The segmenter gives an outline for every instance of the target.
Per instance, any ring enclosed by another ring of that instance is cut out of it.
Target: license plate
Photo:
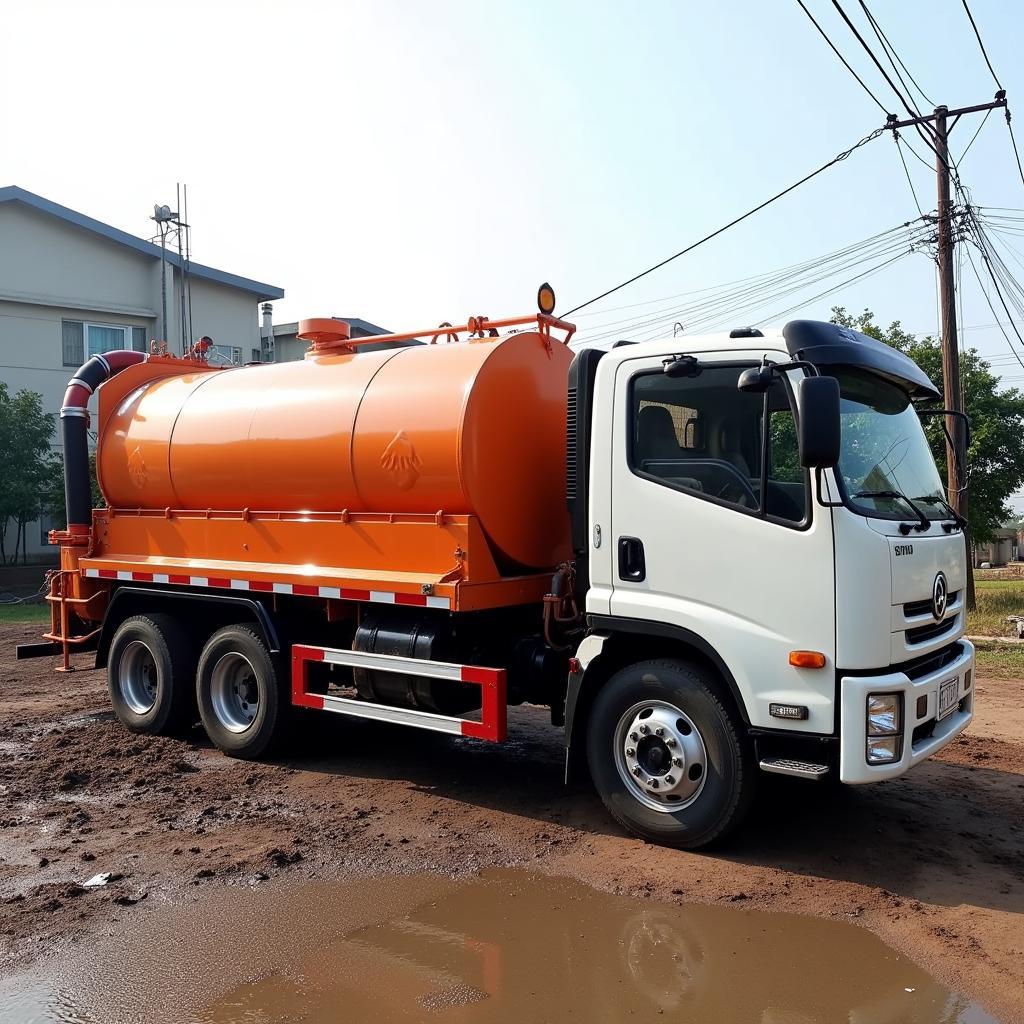
[[[959,696],[959,676],[939,682],[938,690],[938,704],[936,720],[941,721],[957,707]]]

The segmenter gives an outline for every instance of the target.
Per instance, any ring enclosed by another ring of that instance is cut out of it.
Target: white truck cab
[[[962,523],[949,505],[916,408],[941,396],[913,361],[876,340],[836,325],[796,320],[779,332],[753,330],[578,351],[570,381],[569,496],[578,566],[585,567],[587,634],[575,654],[566,708],[571,763],[573,732],[586,726],[590,771],[612,814],[635,831],[681,845],[702,845],[731,829],[741,815],[758,771],[858,784],[899,776],[963,732],[972,717],[974,648],[964,637],[967,562]]]

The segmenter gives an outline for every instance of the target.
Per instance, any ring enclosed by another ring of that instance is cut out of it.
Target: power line
[[[998,90],[1004,90],[996,74],[990,61],[985,47],[974,19],[966,0],[962,0],[962,3],[975,35],[983,56]]]
[[[885,34],[863,0],[859,0],[860,5],[869,22],[900,82],[910,96],[911,91],[897,68],[898,63],[926,103],[930,103],[935,106],[918,84],[904,63],[890,43]]]
[[[901,163],[917,209],[919,214],[923,217],[923,211],[919,201],[902,151],[901,142],[901,137],[898,131],[894,130],[893,137]]]
[[[960,158],[954,162],[955,169],[959,170],[959,166],[966,156],[971,147],[984,127],[994,107],[986,111],[985,115],[971,139],[961,154]]]
[[[1014,135],[1011,122],[1009,109],[1006,110],[1006,122],[1009,133],[1019,174],[1024,185],[1024,169],[1021,164],[1021,159]]]
[[[973,15],[966,0],[962,0],[962,3],[989,71],[998,89],[997,99],[1001,94],[1005,95],[1005,91],[999,79],[994,70]],[[1005,111],[1005,118],[1018,171],[1024,185],[1024,169],[1022,165],[1019,151],[1012,128],[1011,113],[1008,106]]]
[[[844,269],[844,263],[861,256],[869,258],[892,250],[894,244],[900,246],[907,244],[911,237],[911,221],[822,255],[753,276],[734,280],[705,288],[654,299],[630,306],[614,307],[584,314],[582,316],[602,316],[619,311],[668,302],[673,299],[695,299],[681,305],[676,303],[654,310],[639,312],[620,318],[588,325],[585,329],[589,338],[593,338],[592,331],[610,335],[658,320],[686,316],[724,302],[734,302],[778,286],[783,283],[790,285],[806,277],[808,271],[820,273],[828,266],[836,267],[833,272]]]
[[[911,117],[919,117],[919,112],[909,103],[877,58],[871,48],[847,15],[837,0],[832,0],[833,5],[872,61],[883,76]]]
[[[805,5],[802,0],[796,1],[817,30],[842,63],[884,114],[888,116],[889,112],[871,89],[866,84],[844,57]]]
[[[788,187],[726,224],[671,256],[570,310],[564,315],[568,316],[614,293],[644,277],[709,241],[790,193],[823,172],[849,157],[853,152],[879,136],[886,129],[880,127],[840,154]]]
[[[891,52],[890,60],[894,57],[899,61],[899,65],[906,73],[906,77],[913,83],[914,87],[925,101],[935,107],[935,101],[929,98],[928,93],[919,85],[917,80],[910,74],[910,70],[900,58],[895,46],[889,42],[889,37],[882,31],[882,27],[867,8],[865,4],[861,3],[871,27],[881,39],[882,47],[888,47],[888,51]]]
[[[973,241],[978,248],[990,277],[993,288],[1019,341],[1024,349],[1024,339],[1013,320],[1013,316],[999,287],[995,272],[991,264],[984,242],[980,225],[972,210],[968,205],[968,221],[975,230]],[[981,282],[981,278],[974,264],[973,258],[968,249],[968,258],[983,293],[996,321],[999,320],[987,292]],[[1009,348],[1024,370],[1024,360],[1013,345],[1008,335],[1001,329]]]

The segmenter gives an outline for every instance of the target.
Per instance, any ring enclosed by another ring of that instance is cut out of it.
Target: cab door
[[[833,728],[835,617],[833,540],[830,511],[812,500],[812,481],[799,464],[791,383],[780,377],[767,393],[740,392],[736,384],[741,370],[761,362],[763,352],[701,354],[693,376],[668,377],[659,355],[627,359],[615,371],[609,546],[612,562],[611,617],[658,624],[653,633],[673,632],[713,651],[733,677],[751,724],[829,733]],[[826,655],[826,669],[800,669],[788,664],[792,650],[816,650]],[[772,701],[808,707],[808,719],[781,723],[768,714]]]

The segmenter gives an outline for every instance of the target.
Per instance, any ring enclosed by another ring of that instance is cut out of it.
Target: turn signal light
[[[824,653],[813,651],[798,650],[789,652],[789,664],[793,666],[802,668],[819,669],[824,668],[826,664],[826,659]]]

